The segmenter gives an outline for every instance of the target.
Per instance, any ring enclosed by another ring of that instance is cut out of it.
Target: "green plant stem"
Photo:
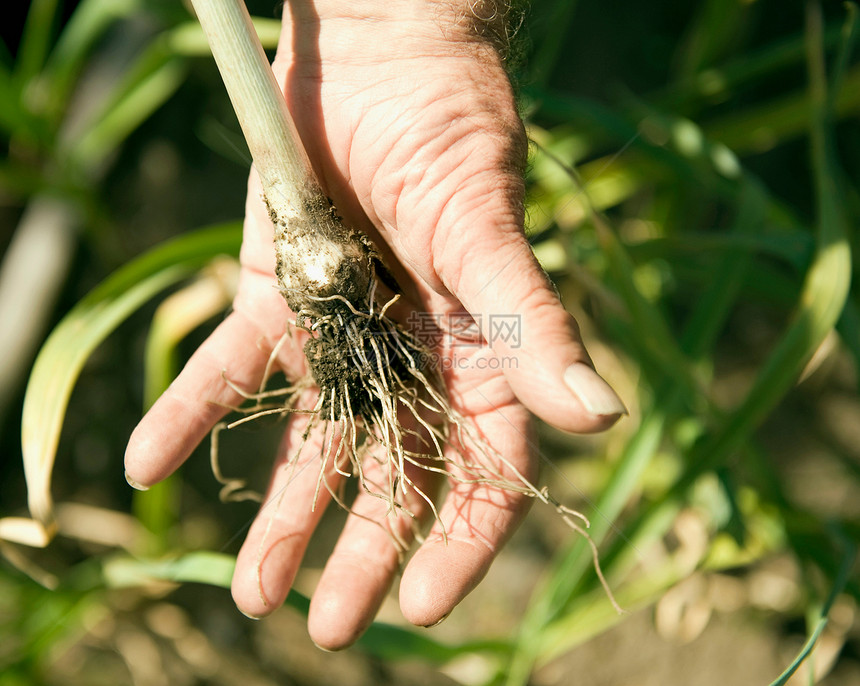
[[[193,0],[193,5],[210,46],[262,182],[263,190],[272,210],[280,217],[296,217],[302,214],[304,205],[322,194],[309,160],[245,6],[241,0]]]
[[[276,272],[281,292],[294,312],[315,312],[318,304],[336,297],[345,298],[361,309],[365,308],[364,299],[371,290],[371,251],[366,237],[345,227],[316,177],[244,4],[241,0],[192,0],[242,129],[262,185],[263,194],[275,233]]]
[[[784,686],[805,660],[809,658],[828,622],[830,611],[839,594],[844,590],[856,556],[856,548],[852,542],[838,532],[843,548],[843,555],[830,592],[825,602],[814,618],[815,624],[806,642],[794,660],[778,678],[772,682],[769,686]]]

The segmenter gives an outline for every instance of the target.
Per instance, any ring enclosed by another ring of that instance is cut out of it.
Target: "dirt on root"
[[[381,400],[378,396],[379,384],[374,384],[373,380],[380,381],[383,388],[407,390],[402,388],[404,383],[416,388],[415,377],[409,369],[414,365],[417,371],[424,372],[429,364],[429,356],[426,350],[418,347],[411,337],[387,321],[383,323],[379,315],[362,316],[343,310],[334,322],[325,324],[318,329],[318,335],[308,340],[304,349],[310,371],[324,398],[322,409],[323,416],[331,416],[332,397],[348,396],[352,414],[367,419],[382,412]],[[337,399],[334,411],[334,419],[341,419],[341,403]],[[348,329],[356,331],[357,335],[348,335]]]

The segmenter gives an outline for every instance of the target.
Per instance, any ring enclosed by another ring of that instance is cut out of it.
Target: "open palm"
[[[454,17],[442,17],[436,3],[380,2],[376,13],[352,17],[354,3],[288,3],[275,69],[297,127],[323,186],[347,222],[371,236],[412,306],[437,321],[471,315],[483,335],[449,335],[442,347],[443,377],[451,403],[506,462],[532,480],[538,471],[529,437],[529,410],[566,431],[588,432],[608,428],[624,410],[618,398],[591,367],[573,318],[565,311],[523,237],[523,182],[526,142],[508,81],[494,50]],[[141,486],[155,483],[175,470],[222,416],[221,405],[236,405],[242,398],[224,379],[224,371],[236,387],[256,389],[279,340],[278,362],[289,379],[304,376],[303,331],[283,338],[293,317],[275,286],[272,228],[253,172],[247,202],[240,285],[232,313],[199,349],[176,380],[135,429],[126,456],[127,477]],[[402,574],[400,606],[408,620],[425,627],[439,621],[478,583],[526,510],[527,497],[486,485],[453,481],[436,523]],[[285,434],[266,500],[239,554],[232,592],[241,611],[258,618],[282,604],[329,494],[316,494],[319,469],[283,469],[294,456],[307,420],[293,419]],[[313,596],[309,622],[311,637],[322,647],[335,649],[353,642],[373,618],[399,567],[398,551],[385,530],[368,520],[383,518],[386,504],[361,492]],[[514,324],[516,336],[497,336],[491,327],[501,317]],[[430,491],[430,475],[415,473],[411,478]],[[396,535],[408,539],[412,530],[405,521]],[[275,498],[289,484],[289,497]],[[316,431],[309,442],[324,440]]]

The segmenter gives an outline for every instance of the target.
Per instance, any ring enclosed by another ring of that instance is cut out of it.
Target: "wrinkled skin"
[[[441,314],[466,311],[473,315],[520,314],[523,345],[514,348],[499,340],[491,348],[454,343],[445,353],[462,361],[444,377],[453,404],[522,474],[535,479],[538,462],[530,443],[529,411],[567,432],[602,431],[617,420],[624,407],[592,369],[575,324],[535,260],[523,235],[522,178],[526,141],[508,80],[492,47],[477,40],[444,3],[402,0],[360,4],[335,0],[288,4],[274,70],[321,182],[345,219],[373,237],[412,302],[422,311]],[[240,285],[232,313],[201,347],[132,434],[126,457],[127,477],[145,487],[171,474],[224,414],[216,403],[237,405],[241,399],[223,382],[222,371],[237,385],[252,390],[259,385],[269,355],[292,317],[274,286],[272,229],[261,201],[259,183],[252,172],[247,202]],[[449,536],[445,545],[437,522],[401,575],[400,604],[405,618],[418,625],[429,626],[443,618],[477,584],[526,511],[528,497],[485,487],[454,483],[439,511]],[[262,508],[239,555],[232,592],[240,611],[258,618],[282,604],[327,497],[324,491],[312,509],[319,467],[289,472],[284,467],[299,441],[304,420],[291,421],[277,459],[267,500],[277,495],[291,479],[287,496]],[[370,623],[400,567],[396,551],[383,529],[352,514],[327,564],[312,601],[308,629],[317,645],[334,650],[352,643]],[[305,373],[300,336],[292,338],[277,357],[288,378]],[[360,494],[353,509],[376,518],[385,513],[381,501]],[[572,389],[563,381],[565,369],[579,361],[581,387]],[[426,476],[412,476],[429,490]],[[360,6],[366,18],[351,15]]]

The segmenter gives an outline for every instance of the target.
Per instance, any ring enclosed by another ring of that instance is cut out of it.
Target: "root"
[[[597,546],[588,533],[588,517],[559,503],[546,489],[535,486],[506,457],[492,447],[448,402],[438,370],[428,364],[430,352],[421,342],[386,316],[398,295],[378,306],[375,302],[375,278],[363,312],[341,295],[313,298],[315,306],[297,312],[295,326],[312,334],[305,348],[310,372],[308,377],[287,388],[265,390],[265,384],[251,394],[224,379],[247,403],[239,419],[218,425],[212,435],[212,465],[216,478],[222,484],[221,499],[245,499],[252,496],[240,479],[224,479],[217,465],[218,433],[268,415],[306,414],[310,417],[299,445],[286,463],[287,485],[262,506],[272,510],[258,552],[257,574],[261,601],[267,603],[259,574],[267,539],[290,482],[313,461],[319,466],[312,502],[314,510],[323,492],[342,509],[384,528],[402,560],[411,542],[406,538],[421,538],[419,523],[425,511],[434,519],[443,541],[447,543],[448,533],[433,498],[412,476],[420,470],[460,484],[485,486],[530,497],[554,508],[569,528],[583,536],[590,547],[597,576],[615,610],[622,613],[600,568]],[[355,511],[343,498],[343,483],[346,478],[356,478],[360,492],[380,500],[385,506],[385,515],[379,520]],[[315,384],[320,391],[312,409],[296,407],[300,397]],[[302,457],[312,432],[321,430],[318,455]],[[269,373],[283,338],[270,357]],[[403,536],[404,516],[409,521],[408,537]],[[340,483],[339,488],[332,485],[330,476]],[[332,305],[323,310],[320,303]]]
[[[213,474],[222,487],[219,493],[219,499],[223,502],[237,502],[249,500],[262,502],[262,495],[255,491],[245,489],[246,481],[242,479],[228,478],[222,474],[219,461],[219,437],[221,432],[229,426],[226,422],[219,422],[212,430],[211,434],[210,463]]]
[[[229,410],[245,416],[231,422],[220,422],[211,430],[210,449],[210,463],[214,477],[222,486],[218,498],[223,502],[237,502],[249,500],[259,502],[263,500],[262,494],[246,488],[247,480],[225,477],[220,469],[220,435],[222,431],[231,429],[269,415],[312,414],[314,410],[306,410],[295,407],[301,392],[310,386],[310,382],[301,382],[292,386],[267,391],[263,383],[256,393],[247,392],[227,377],[226,371],[222,371],[222,378],[227,385],[242,398],[253,403],[248,406],[242,407],[226,406]],[[273,362],[281,346],[287,337],[286,333],[273,350],[266,368],[267,376],[270,375]],[[263,402],[283,398],[280,402]]]

